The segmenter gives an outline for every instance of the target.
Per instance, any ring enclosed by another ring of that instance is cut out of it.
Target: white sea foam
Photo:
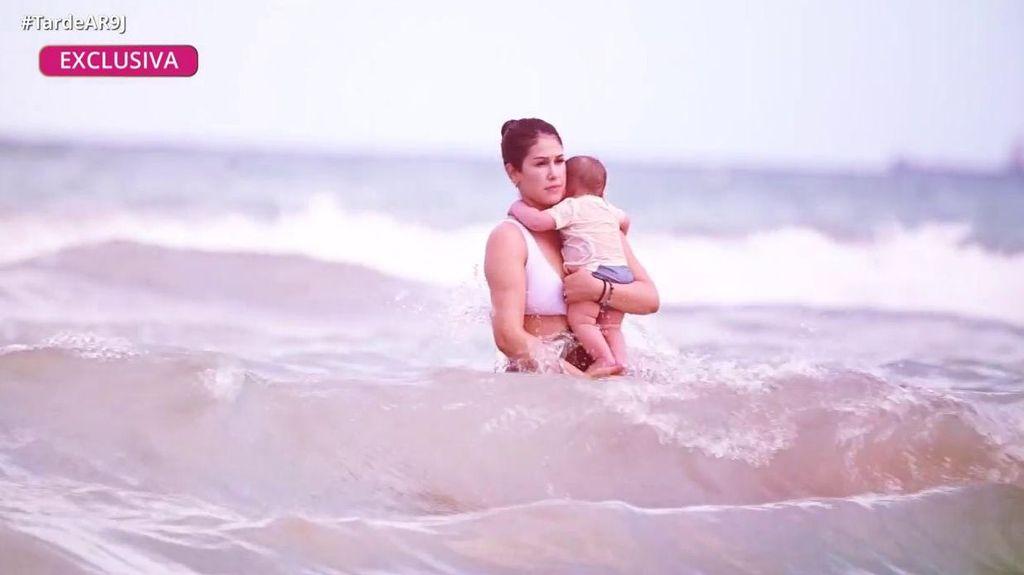
[[[787,228],[735,237],[681,236],[645,232],[639,220],[631,237],[632,247],[657,283],[664,305],[793,305],[948,313],[1024,324],[1024,254],[1009,255],[987,251],[978,245],[966,242],[971,230],[965,225],[933,224],[913,229],[892,228],[879,231],[871,241],[844,242],[807,228]],[[326,195],[315,196],[303,209],[266,220],[235,213],[197,219],[164,215],[120,212],[60,218],[29,213],[6,217],[0,226],[0,262],[10,263],[81,245],[123,240],[177,248],[304,255],[322,260],[360,265],[402,278],[450,287],[478,281],[486,239],[493,223],[440,229],[404,222],[383,213],[348,210]]]

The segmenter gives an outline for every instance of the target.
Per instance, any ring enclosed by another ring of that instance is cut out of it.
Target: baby
[[[593,367],[616,367],[620,372],[626,365],[626,346],[621,330],[623,312],[601,305],[609,300],[615,284],[629,284],[635,279],[627,263],[620,234],[628,232],[629,220],[625,213],[603,199],[607,173],[601,162],[592,157],[576,156],[566,162],[566,197],[552,208],[543,211],[530,207],[521,200],[514,203],[508,212],[532,231],[560,230],[563,242],[562,253],[566,273],[571,273],[581,268],[591,271],[593,276],[605,281],[601,303],[588,301],[569,304],[567,311],[568,322],[579,341],[595,361]]]

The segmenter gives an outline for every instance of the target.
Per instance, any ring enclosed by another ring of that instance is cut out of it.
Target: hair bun
[[[513,119],[507,121],[502,125],[501,130],[501,134],[503,138],[506,133],[518,120]]]

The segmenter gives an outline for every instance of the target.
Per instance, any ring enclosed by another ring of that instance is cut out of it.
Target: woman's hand
[[[628,265],[635,278],[634,282],[627,284],[614,284],[604,303],[608,306],[629,314],[644,315],[657,312],[660,306],[660,299],[656,288],[649,275],[633,254],[627,239],[623,236],[622,241]],[[591,273],[583,268],[564,277],[564,295],[566,303],[571,304],[588,301],[595,302],[602,298],[605,287],[603,281],[593,277]]]
[[[582,268],[564,277],[564,294],[566,303],[570,304],[588,301],[595,302],[600,298],[604,285],[602,281],[594,277],[588,270]]]
[[[586,374],[581,370],[564,359],[560,359],[559,362],[563,374],[571,375],[577,377],[586,377]]]

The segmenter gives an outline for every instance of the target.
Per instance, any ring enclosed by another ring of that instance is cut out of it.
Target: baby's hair
[[[603,197],[604,189],[606,185],[607,177],[606,169],[600,161],[590,156],[575,156],[567,159],[566,166],[567,182],[571,182],[586,193]]]

